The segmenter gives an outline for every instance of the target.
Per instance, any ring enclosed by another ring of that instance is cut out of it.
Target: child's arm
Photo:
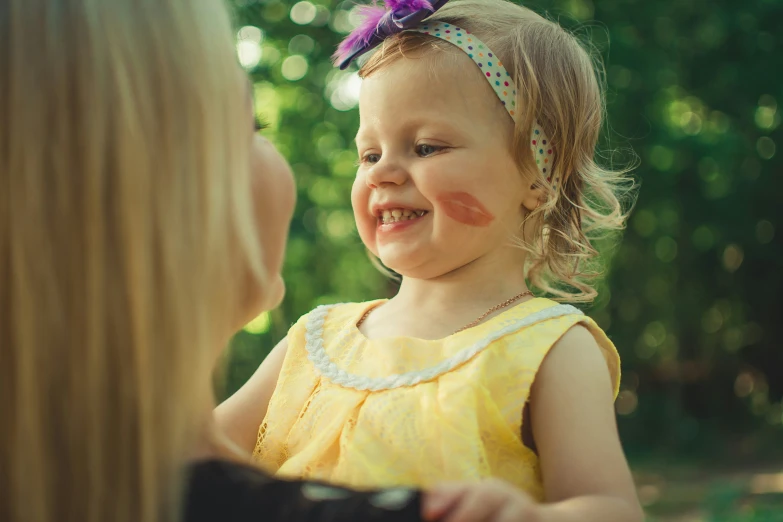
[[[536,504],[523,492],[499,481],[490,481],[479,485],[463,484],[437,488],[425,501],[426,512],[430,521],[446,514],[444,521],[451,522],[476,520],[499,521],[522,520],[540,522],[642,522],[644,516],[637,498],[632,477],[620,444],[614,413],[611,380],[605,359],[593,336],[581,325],[570,329],[553,347],[540,368],[532,389],[530,402],[533,434],[539,455],[546,496],[545,504]]]
[[[611,380],[605,359],[593,336],[585,327],[577,326],[570,329],[552,349],[540,368],[531,393],[531,410],[532,428],[539,453],[547,504],[541,508],[541,521],[578,521],[582,522],[620,520],[630,522],[644,520],[631,473],[624,455],[617,430]]]
[[[249,452],[253,451],[256,441],[258,430],[266,414],[269,402],[276,385],[278,378],[287,350],[287,340],[285,337],[270,353],[251,377],[237,392],[222,403],[215,409],[214,418],[219,430],[241,448]]]

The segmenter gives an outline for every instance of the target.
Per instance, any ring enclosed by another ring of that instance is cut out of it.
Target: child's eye
[[[445,147],[438,146],[426,144],[421,144],[416,146],[416,152],[419,156],[424,157],[430,156],[444,149]]]
[[[265,121],[258,116],[256,115],[254,119],[254,127],[256,132],[262,131],[269,127],[269,123]]]
[[[379,162],[380,160],[380,154],[374,153],[370,153],[362,156],[360,161],[361,163],[365,163],[374,164]]]

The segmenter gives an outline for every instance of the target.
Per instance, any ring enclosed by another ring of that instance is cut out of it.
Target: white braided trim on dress
[[[570,305],[555,305],[521,318],[497,331],[430,368],[382,377],[370,377],[352,374],[344,370],[331,361],[324,347],[323,338],[323,325],[330,309],[337,305],[322,305],[313,310],[308,316],[305,335],[308,358],[323,377],[338,385],[358,390],[380,391],[415,385],[419,383],[432,380],[450,371],[469,360],[499,338],[541,321],[568,315],[584,315],[582,311]]]

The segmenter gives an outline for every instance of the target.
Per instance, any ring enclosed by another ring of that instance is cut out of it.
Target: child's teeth
[[[383,210],[381,214],[381,221],[386,224],[414,219],[422,216],[427,212],[422,210],[398,209],[394,209],[390,210]]]

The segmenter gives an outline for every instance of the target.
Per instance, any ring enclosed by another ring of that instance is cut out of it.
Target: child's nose
[[[384,155],[381,160],[370,168],[365,179],[369,188],[377,188],[384,185],[401,185],[405,183],[409,176],[405,168],[396,161],[392,159],[389,155]]]

